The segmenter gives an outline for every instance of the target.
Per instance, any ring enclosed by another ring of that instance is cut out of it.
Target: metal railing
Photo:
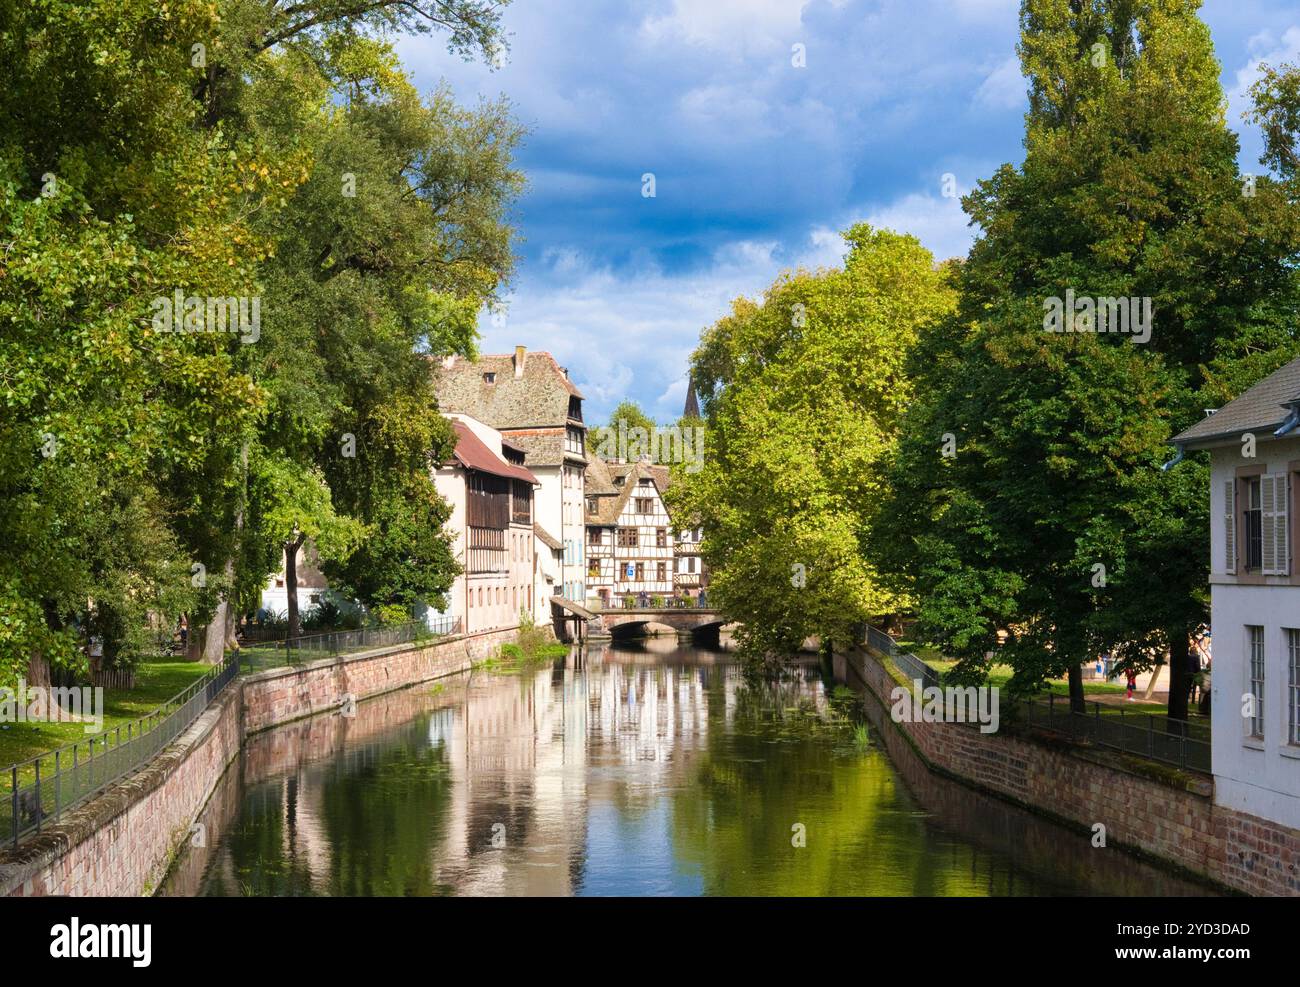
[[[654,610],[687,609],[709,610],[713,608],[706,603],[701,607],[698,602],[698,597],[694,598],[676,597],[664,594],[651,594],[643,606],[638,597],[619,596],[611,598],[607,604],[602,602],[599,597],[589,597],[586,604],[587,609],[596,611],[628,609],[633,610]],[[658,604],[654,603],[657,596]]]
[[[866,641],[873,649],[890,657],[904,674],[911,680],[920,680],[924,687],[939,687],[941,682],[941,673],[914,655],[899,648],[891,636],[868,624],[866,628]]]
[[[8,767],[0,779],[0,838],[10,839],[15,848],[23,836],[40,830],[49,820],[58,821],[62,813],[80,805],[126,775],[141,767],[185,731],[238,673],[240,663],[233,655],[199,680],[146,715],[124,725]]]
[[[1103,704],[1093,701],[1089,712],[1072,712],[1066,698],[1058,702],[1055,694],[1049,694],[1047,703],[1032,701],[1019,704],[1018,709],[1029,723],[1066,736],[1075,741],[1085,740],[1094,744],[1187,769],[1211,773],[1211,746],[1206,729],[1191,723],[1145,714],[1126,716],[1122,706],[1117,715],[1104,713]],[[1178,728],[1172,732],[1168,729],[1171,722]]]
[[[272,649],[278,656],[282,653],[287,664],[297,664],[307,660],[338,655],[376,648],[400,645],[457,633],[461,625],[460,617],[446,615],[429,620],[419,620],[379,627],[335,631],[265,642],[256,647]]]
[[[1062,701],[1062,710],[1057,710],[1057,696],[1051,692],[1047,702],[1027,701],[1016,706],[1025,720],[1035,726],[1061,734],[1075,741],[1083,741],[1188,769],[1211,772],[1211,748],[1208,729],[1198,724],[1145,714],[1127,715],[1123,707],[1118,707],[1118,713],[1104,714],[1103,704],[1090,700],[1091,712],[1071,713],[1067,701]],[[921,680],[924,686],[940,686],[941,674],[914,655],[899,648],[891,636],[867,624],[865,640],[873,649],[890,657],[908,678]],[[1179,726],[1174,732],[1169,731],[1170,721]]]

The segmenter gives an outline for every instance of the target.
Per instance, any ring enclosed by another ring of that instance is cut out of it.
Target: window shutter
[[[1285,575],[1289,572],[1288,543],[1288,504],[1287,473],[1265,475],[1261,479],[1262,572],[1269,575]]]
[[[1235,573],[1237,569],[1236,562],[1235,520],[1235,479],[1224,480],[1224,506],[1225,554],[1225,572],[1230,573]]]

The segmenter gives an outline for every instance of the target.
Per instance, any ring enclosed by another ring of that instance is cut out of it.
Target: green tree
[[[1296,224],[1280,187],[1263,179],[1249,196],[1236,165],[1237,141],[1222,119],[1218,66],[1195,0],[1095,1],[1024,0],[1020,54],[1031,94],[1022,167],[1003,166],[963,201],[981,233],[959,273],[961,303],[955,315],[923,338],[911,361],[918,399],[907,415],[872,544],[876,559],[918,601],[921,632],[958,659],[957,679],[982,679],[990,652],[1014,667],[1013,691],[1032,692],[1047,677],[1068,674],[1073,708],[1083,709],[1080,663],[1107,649],[1133,667],[1148,667],[1163,653],[1171,660],[1170,716],[1186,715],[1188,637],[1205,622],[1208,545],[1204,463],[1164,472],[1168,438],[1237,388],[1294,355]],[[1088,297],[1150,298],[1153,312],[1149,340],[1112,333],[1044,331],[1046,307],[1069,291]]]
[[[638,458],[634,454],[639,449],[648,451],[650,439],[657,427],[656,422],[642,410],[635,401],[625,400],[612,411],[607,425],[590,427],[588,438],[588,448],[604,459],[627,458]]]
[[[696,474],[678,470],[668,496],[672,508],[704,525],[703,554],[712,572],[710,599],[741,624],[740,647],[751,660],[779,662],[796,651],[807,637],[847,641],[853,624],[893,605],[864,549],[870,505],[882,492],[879,463],[893,445],[898,420],[912,396],[903,361],[918,332],[950,310],[954,299],[945,274],[914,238],[858,225],[845,234],[851,246],[843,270],[787,273],[767,290],[762,305],[743,300],[703,336],[692,367],[708,413],[704,467]]]

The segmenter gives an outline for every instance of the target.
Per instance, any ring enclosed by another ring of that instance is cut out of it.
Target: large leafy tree
[[[1024,0],[1020,53],[1030,92],[1023,166],[1003,166],[963,202],[981,233],[960,272],[961,305],[913,354],[918,400],[908,414],[873,545],[882,566],[918,597],[922,632],[959,658],[958,678],[980,679],[991,652],[1014,667],[1013,690],[1032,691],[1046,677],[1069,674],[1073,705],[1082,709],[1081,661],[1108,649],[1138,668],[1167,653],[1171,662],[1170,716],[1186,715],[1188,635],[1206,621],[1207,520],[1203,463],[1163,472],[1169,436],[1294,354],[1296,219],[1275,182],[1245,183],[1236,166],[1237,142],[1222,116],[1218,66],[1194,0]],[[1078,296],[1151,298],[1154,322],[1149,342],[1118,334],[1044,332],[1044,302],[1070,289]],[[944,455],[944,435],[955,438],[955,455]]]
[[[696,382],[706,396],[707,438],[703,468],[695,475],[682,470],[669,493],[671,506],[705,526],[704,555],[712,570],[711,597],[730,617],[741,622],[741,647],[752,660],[780,662],[812,635],[825,642],[846,640],[854,623],[893,604],[864,552],[870,503],[882,494],[879,464],[895,440],[897,423],[912,394],[904,369],[905,355],[922,328],[944,315],[954,303],[946,275],[914,238],[858,225],[845,234],[852,247],[841,270],[790,273],[769,288],[761,304],[740,299],[731,313],[705,332],[692,364]]]
[[[0,677],[80,657],[72,620],[103,630],[110,654],[138,650],[141,618],[191,612],[193,627],[215,614],[206,653],[217,658],[233,624],[233,600],[264,585],[274,531],[255,526],[278,516],[261,475],[312,477],[330,491],[329,511],[367,523],[371,506],[409,493],[436,516],[426,463],[450,441],[435,413],[425,360],[417,352],[469,351],[475,312],[509,270],[510,232],[503,210],[520,180],[508,163],[518,133],[502,104],[462,110],[445,91],[421,101],[384,41],[392,31],[443,31],[453,52],[494,56],[503,46],[497,21],[502,4],[467,0],[272,3],[265,0],[94,3],[52,2],[0,5],[0,522],[0,536],[10,549],[0,561]],[[160,331],[152,303],[179,290],[186,296],[256,298],[263,302],[261,336]],[[397,592],[432,593],[448,576],[451,561],[414,536],[384,557],[390,574],[409,571],[414,553],[425,561]],[[358,439],[357,455],[338,462],[345,433]],[[342,196],[344,172],[355,182],[356,196]]]

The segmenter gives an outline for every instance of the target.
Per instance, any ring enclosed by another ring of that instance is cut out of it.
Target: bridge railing
[[[638,597],[618,597],[606,602],[597,597],[587,598],[586,607],[594,612],[604,612],[622,610],[711,610],[706,601],[702,607],[696,599],[671,597],[660,594],[654,594],[648,596],[643,604]]]

